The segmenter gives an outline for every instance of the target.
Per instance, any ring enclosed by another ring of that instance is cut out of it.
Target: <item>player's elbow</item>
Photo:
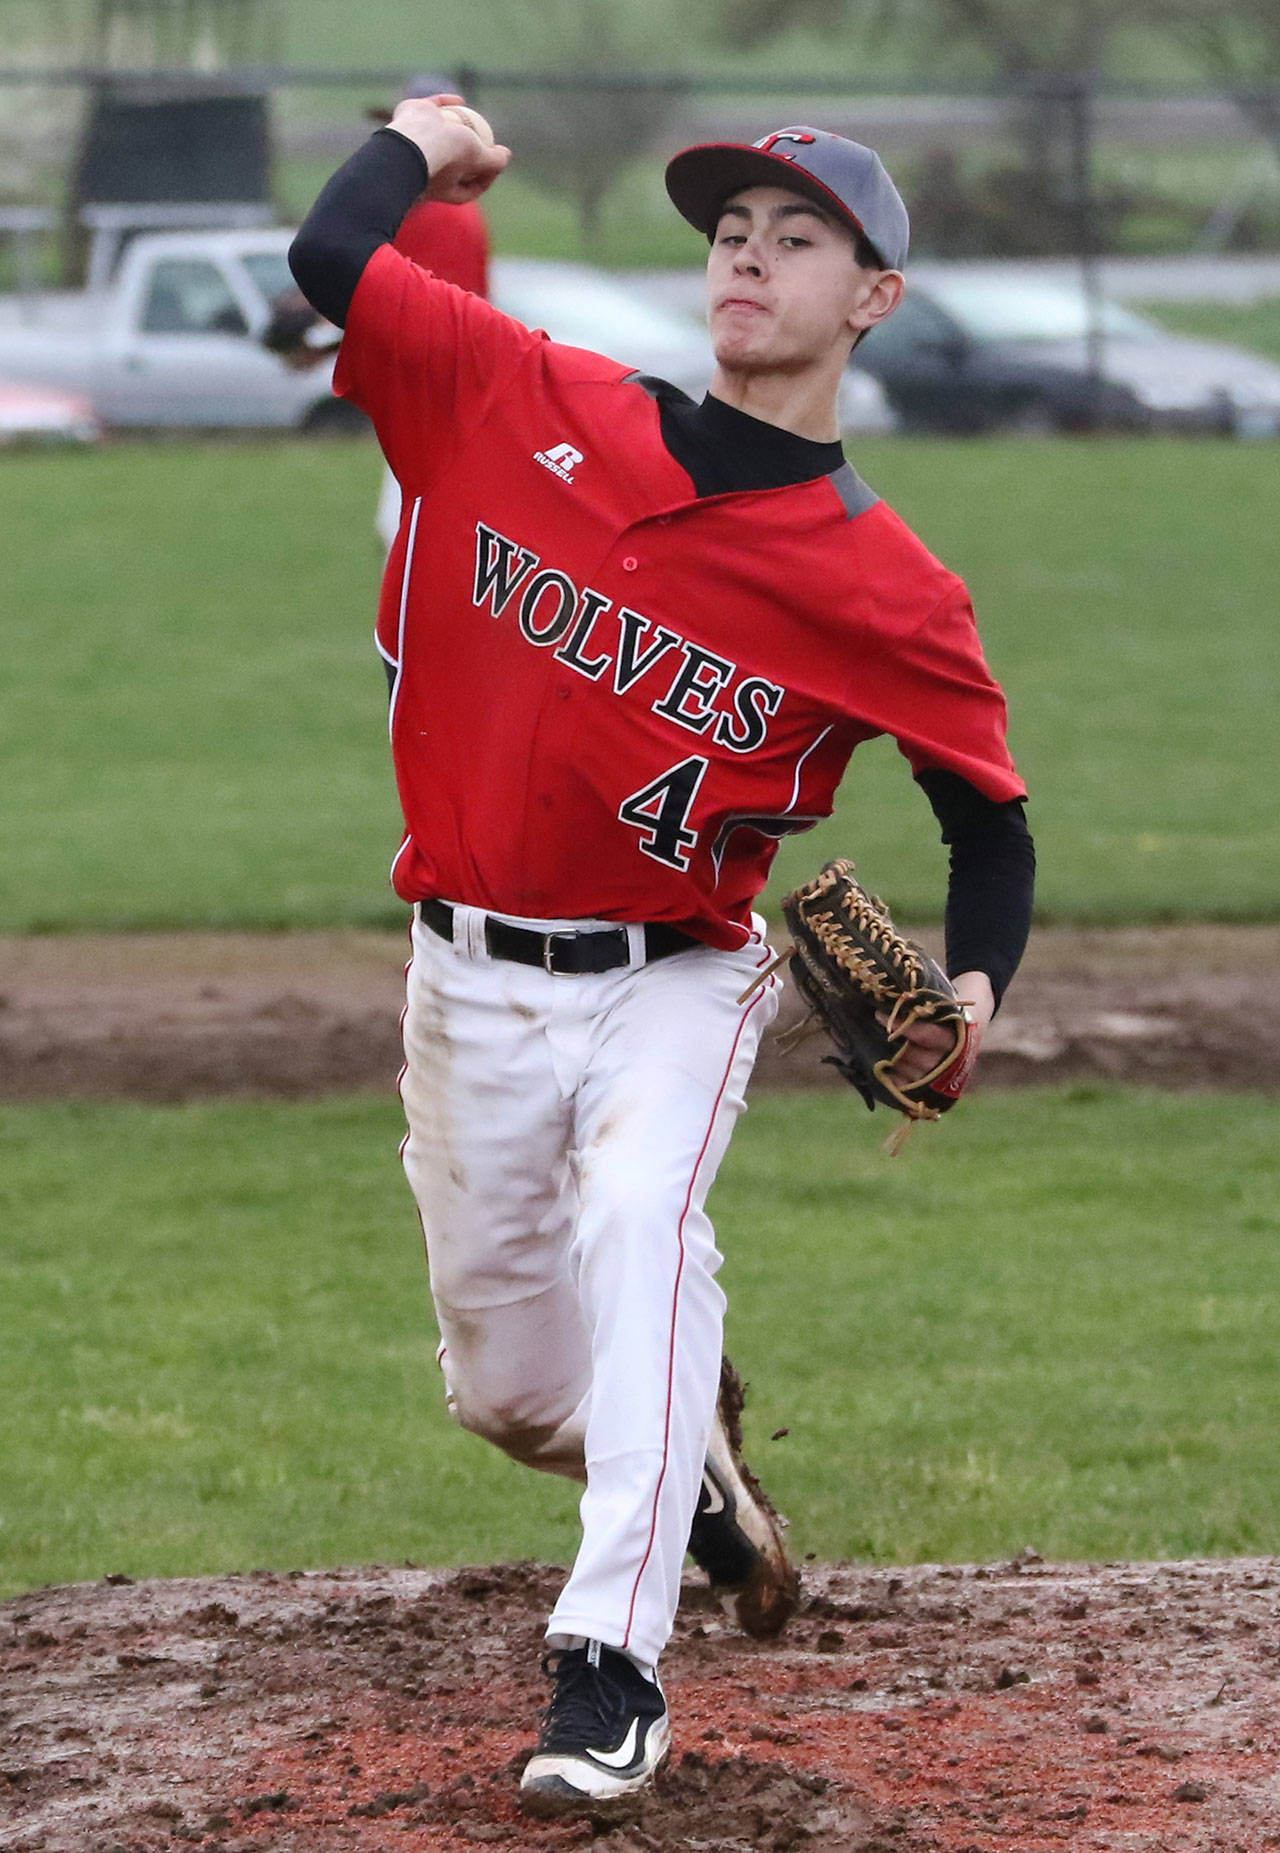
[[[294,238],[288,250],[289,267],[300,290],[310,304],[328,320],[338,326],[344,326],[352,297],[363,269],[363,264],[353,264],[351,251],[344,244],[328,240],[321,230],[304,225]]]

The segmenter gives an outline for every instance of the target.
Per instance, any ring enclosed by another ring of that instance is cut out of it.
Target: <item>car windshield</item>
[[[611,281],[576,269],[562,275],[495,265],[495,299],[502,310],[532,328],[540,328],[559,343],[615,354],[642,349],[647,355],[685,353],[701,334],[699,326],[646,303]]]
[[[240,254],[242,263],[265,298],[270,301],[295,290],[296,286],[283,251],[258,251]]]
[[[963,277],[930,282],[929,295],[978,343],[1085,340],[1090,328],[1090,305],[1082,290],[1056,284],[995,282]],[[1124,339],[1151,339],[1157,332],[1151,323],[1106,299],[1098,305],[1100,330],[1109,337]]]

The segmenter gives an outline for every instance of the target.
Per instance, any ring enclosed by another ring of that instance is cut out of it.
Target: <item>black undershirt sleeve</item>
[[[953,976],[966,971],[984,971],[990,979],[998,1006],[1022,956],[1031,926],[1036,853],[1021,799],[1003,803],[991,800],[957,774],[933,768],[916,775],[928,798],[950,851],[950,872],[945,921],[947,971]]]
[[[396,131],[385,127],[375,132],[327,182],[289,249],[289,263],[297,284],[312,306],[335,325],[344,327],[353,295],[368,262],[380,245],[393,241],[404,218],[428,185],[426,160],[416,145]]]

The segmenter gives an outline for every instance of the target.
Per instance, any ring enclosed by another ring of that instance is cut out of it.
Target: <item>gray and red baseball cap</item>
[[[666,189],[681,215],[711,239],[723,205],[733,194],[750,186],[782,186],[812,199],[865,236],[886,268],[900,269],[906,261],[909,241],[909,219],[903,200],[875,151],[833,132],[798,126],[773,132],[754,144],[724,143],[696,145],[676,155],[666,169]]]

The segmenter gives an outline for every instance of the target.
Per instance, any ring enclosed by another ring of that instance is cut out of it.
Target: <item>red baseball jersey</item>
[[[369,413],[404,495],[404,515],[384,581],[376,639],[394,674],[390,732],[407,832],[392,869],[395,888],[408,901],[436,896],[515,916],[669,922],[718,947],[740,946],[781,836],[827,816],[852,749],[875,734],[892,734],[914,768],[952,769],[996,801],[1024,795],[1005,745],[1005,702],[984,661],[965,587],[848,468],[794,487],[702,497],[662,442],[658,405],[626,365],[556,344],[382,246],[370,261],[352,301],[335,387]]]

